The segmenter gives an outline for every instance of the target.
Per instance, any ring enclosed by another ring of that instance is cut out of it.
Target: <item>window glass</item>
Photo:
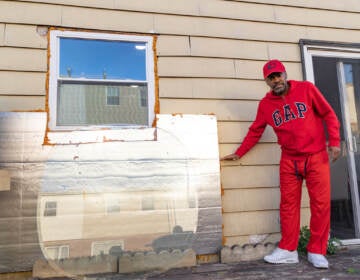
[[[107,88],[106,86],[106,92],[107,96],[106,103],[108,105],[120,105],[120,94],[119,87],[112,86],[108,86]]]
[[[147,86],[143,85],[133,86],[125,84],[120,84],[116,86],[111,86],[101,83],[80,83],[68,81],[59,81],[58,98],[57,126],[64,126],[93,125],[148,125],[148,107],[143,105],[141,91],[147,92]],[[117,106],[107,106],[109,105],[119,105]],[[118,98],[115,93],[119,94]]]
[[[69,257],[69,246],[67,245],[62,245],[58,246],[55,246],[45,247],[45,250],[48,258],[54,260],[64,259]]]
[[[146,80],[145,43],[119,41],[79,39],[73,38],[60,38],[60,77],[82,78],[95,79],[115,79],[124,80],[128,79],[135,80]]]
[[[120,207],[120,200],[117,198],[107,198],[106,201],[106,208],[107,213],[119,213],[121,208]]]
[[[148,210],[152,210],[156,209],[154,207],[154,198],[151,196],[146,196],[142,197],[142,210],[146,211]]]
[[[116,248],[119,252],[120,251],[122,250],[124,246],[124,242],[121,240],[108,240],[106,241],[98,241],[92,242],[92,256],[102,255],[107,254],[111,254],[112,250]]]
[[[55,201],[47,201],[45,204],[44,216],[56,216],[57,212],[57,202]]]

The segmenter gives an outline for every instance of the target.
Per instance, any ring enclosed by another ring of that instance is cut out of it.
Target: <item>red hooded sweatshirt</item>
[[[256,119],[250,127],[248,132],[241,145],[235,153],[241,157],[257,143],[261,136],[266,126],[269,125],[273,128],[277,136],[279,145],[281,146],[283,157],[291,159],[299,159],[326,149],[326,138],[323,121],[325,122],[328,133],[328,146],[340,146],[340,140],[339,129],[340,125],[335,113],[318,89],[312,83],[305,81],[298,81],[290,80],[288,92],[285,96],[276,96],[270,91],[266,95],[259,103]]]

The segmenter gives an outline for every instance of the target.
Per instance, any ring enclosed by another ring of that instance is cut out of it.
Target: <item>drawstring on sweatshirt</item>
[[[294,164],[295,174],[298,180],[302,180],[305,176],[306,178],[306,171],[308,159],[307,157],[304,164],[303,177],[299,172],[297,162],[298,161],[294,160]]]

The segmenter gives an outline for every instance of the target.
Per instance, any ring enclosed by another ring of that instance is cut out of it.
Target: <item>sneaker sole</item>
[[[330,267],[328,266],[320,266],[316,265],[318,266],[312,265],[316,268],[323,269],[327,269]]]
[[[273,261],[264,259],[266,262],[274,264],[288,264],[299,263],[299,261],[294,259],[279,260]]]
[[[315,268],[326,269],[330,268],[329,267],[329,265],[316,265],[310,261],[309,261]]]

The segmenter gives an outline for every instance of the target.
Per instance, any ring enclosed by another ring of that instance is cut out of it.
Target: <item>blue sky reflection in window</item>
[[[60,38],[60,77],[65,78],[105,79],[116,80],[133,80],[142,81],[146,80],[146,64],[145,43],[137,42],[114,41],[106,40],[93,40],[73,38]]]

